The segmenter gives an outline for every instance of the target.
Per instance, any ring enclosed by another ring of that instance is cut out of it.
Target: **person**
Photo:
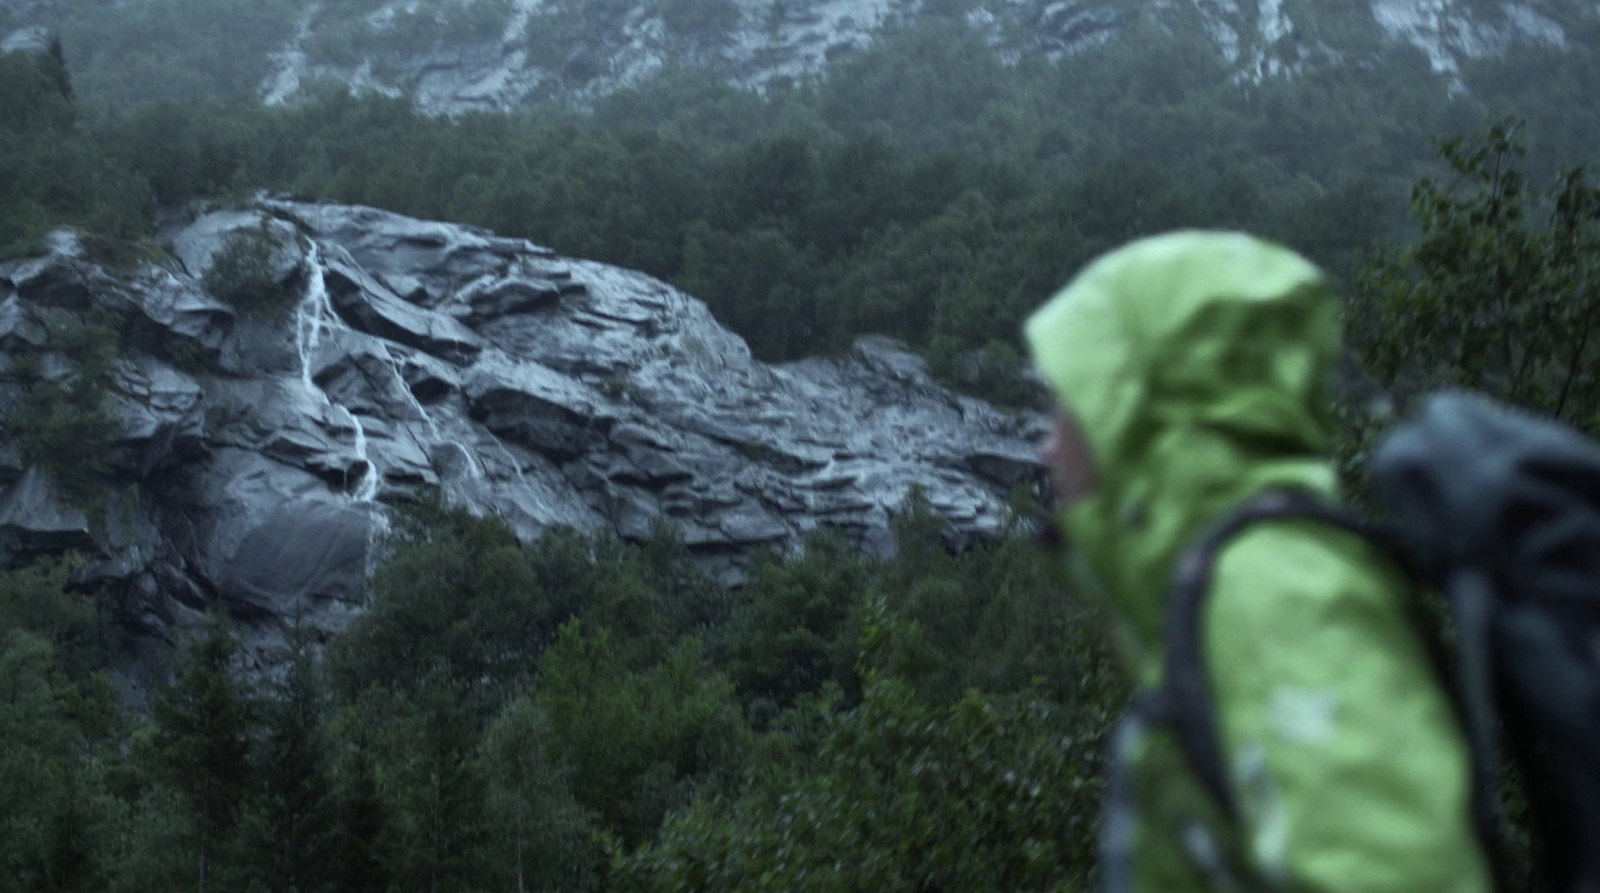
[[[1464,728],[1407,615],[1405,577],[1363,539],[1303,519],[1254,524],[1220,550],[1197,634],[1232,808],[1199,781],[1181,739],[1140,706],[1133,709],[1113,743],[1101,870],[1108,888],[1167,892],[1196,890],[1420,891],[1478,893],[1493,887],[1491,866],[1474,828],[1472,758]],[[1074,588],[1106,601],[1120,654],[1137,687],[1153,692],[1162,681],[1164,604],[1177,559],[1208,525],[1259,494],[1288,487],[1338,499],[1330,404],[1324,392],[1342,348],[1340,305],[1325,273],[1287,248],[1238,232],[1180,231],[1138,240],[1095,260],[1025,322],[1025,337],[1035,367],[1057,403],[1053,432],[1044,444]]]

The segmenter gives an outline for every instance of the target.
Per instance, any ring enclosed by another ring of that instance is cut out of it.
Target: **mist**
[[[1384,407],[1440,380],[1483,388],[1591,426],[1600,418],[1600,380],[1586,326],[1594,240],[1592,166],[1600,139],[1600,14],[1584,2],[1321,3],[974,0],[0,0],[0,660],[13,684],[0,719],[0,872],[20,889],[411,890],[1081,889],[1091,877],[1108,721],[1127,696],[1098,606],[1069,587],[1035,539],[1051,516],[1038,449],[1052,403],[1023,355],[1022,320],[1095,257],[1134,238],[1183,227],[1243,230],[1299,250],[1330,274],[1349,310],[1348,383],[1330,401],[1337,469],[1353,487]],[[1496,347],[1468,364],[1441,331]]]

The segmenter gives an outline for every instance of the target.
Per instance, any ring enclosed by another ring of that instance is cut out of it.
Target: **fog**
[[[1036,444],[1051,406],[1021,348],[1022,320],[1096,256],[1140,236],[1186,227],[1244,230],[1300,250],[1327,271],[1345,301],[1350,344],[1330,412],[1336,469],[1354,485],[1386,400],[1444,381],[1593,426],[1600,413],[1593,261],[1600,191],[1580,172],[1600,145],[1600,12],[1585,2],[1132,3],[1121,0],[442,0],[0,0],[0,662],[9,683],[0,721],[0,875],[19,890],[418,890],[1081,889],[1091,877],[1108,721],[1127,697],[1096,605],[1071,590],[1033,537],[1049,516]]]

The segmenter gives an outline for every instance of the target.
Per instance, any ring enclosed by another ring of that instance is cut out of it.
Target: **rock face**
[[[1511,45],[1520,42],[1566,49],[1568,45],[1567,35],[1560,22],[1532,2],[1501,3],[1500,16],[1495,20],[1463,15],[1459,4],[1445,0],[1372,0],[1373,17],[1387,33],[1410,42],[1427,55],[1434,70],[1453,74],[1459,69],[1461,60],[1500,55]]]
[[[48,51],[50,35],[47,28],[36,25],[17,29],[0,37],[0,53],[22,52],[41,53]]]
[[[847,357],[771,366],[754,361],[743,341],[718,325],[700,301],[642,274],[560,256],[525,241],[363,208],[260,200],[287,253],[277,269],[293,299],[279,319],[249,320],[204,293],[202,266],[233,229],[260,226],[258,213],[215,212],[162,235],[174,255],[121,281],[85,258],[74,239],[60,233],[47,257],[0,266],[0,338],[7,351],[51,355],[41,316],[108,306],[125,314],[124,350],[112,386],[121,425],[111,465],[117,494],[102,526],[61,503],[49,480],[0,438],[0,564],[71,549],[90,556],[84,577],[119,594],[137,640],[167,639],[217,601],[258,622],[254,641],[269,645],[296,610],[324,629],[338,629],[354,610],[389,508],[430,485],[479,511],[498,513],[529,539],[554,524],[612,528],[625,538],[644,538],[654,519],[665,518],[711,570],[735,581],[754,546],[796,543],[809,529],[835,527],[874,552],[890,550],[889,519],[913,486],[923,487],[956,543],[995,532],[1009,488],[1039,478],[1034,449],[1043,421],[1009,415],[936,386],[918,359],[890,341],[863,338]],[[0,373],[0,406],[13,404],[20,386]]]
[[[509,109],[550,100],[583,104],[681,63],[710,68],[740,87],[761,89],[777,81],[824,74],[830,61],[928,12],[929,3],[894,0],[731,0],[693,4],[723,14],[672,14],[691,5],[609,0],[556,4],[535,0],[513,0],[499,37],[465,42],[444,40],[428,52],[404,51],[356,62],[331,62],[305,50],[326,17],[309,5],[294,43],[276,55],[274,72],[261,87],[267,103],[289,102],[312,80],[332,78],[359,89],[412,98],[425,110],[440,114]],[[967,13],[968,24],[983,31],[1004,59],[1035,53],[1052,59],[1117,39],[1134,22],[1147,15],[1168,26],[1204,30],[1243,81],[1290,75],[1309,57],[1343,58],[1349,47],[1325,44],[1319,22],[1332,16],[1351,27],[1368,29],[1390,42],[1408,42],[1426,53],[1436,71],[1452,76],[1463,60],[1497,55],[1518,42],[1566,49],[1565,15],[1597,15],[1553,0],[1521,0],[1487,4],[1456,0],[1367,0],[1361,3],[1308,5],[1265,0],[978,0]],[[397,0],[368,15],[365,25],[380,42],[399,10],[413,9],[414,0]]]
[[[833,61],[924,15],[951,15],[944,0],[661,0],[473,0],[459,4],[428,4],[413,0],[387,0],[352,20],[348,5],[296,0],[299,19],[290,42],[271,53],[259,94],[268,105],[294,102],[323,80],[345,84],[353,91],[408,97],[429,113],[446,114],[513,109],[553,101],[581,106],[677,66],[703,67],[741,87],[760,90],[784,80],[824,75]],[[1032,55],[1054,59],[1119,39],[1140,19],[1207,34],[1242,82],[1293,75],[1309,59],[1358,64],[1373,42],[1413,45],[1428,57],[1434,70],[1452,79],[1465,60],[1497,56],[1516,44],[1582,50],[1572,28],[1591,30],[1600,7],[1571,0],[1378,0],[1306,3],[1283,0],[976,0],[965,7],[967,24],[981,31],[1004,61]],[[62,22],[61,4],[0,1],[0,51],[44,51],[49,28]]]

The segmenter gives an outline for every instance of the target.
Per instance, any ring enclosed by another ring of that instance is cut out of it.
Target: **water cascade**
[[[335,313],[328,295],[318,247],[313,243],[307,258],[310,270],[306,293],[296,310],[296,346],[301,366],[301,379],[306,392],[323,405],[344,416],[354,430],[354,448],[356,457],[361,461],[362,475],[352,491],[354,501],[370,504],[376,498],[380,482],[378,470],[368,455],[366,432],[359,418],[345,406],[335,403],[323,389],[314,382],[311,369],[324,332],[335,327],[347,329]]]

